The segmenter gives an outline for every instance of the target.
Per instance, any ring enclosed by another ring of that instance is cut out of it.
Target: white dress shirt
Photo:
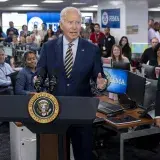
[[[63,61],[65,64],[65,59],[67,50],[69,46],[69,42],[70,43],[66,38],[67,37],[63,36]],[[78,46],[79,38],[75,39],[72,43],[74,45],[70,48],[72,48],[73,58],[73,64],[75,62],[76,54]]]

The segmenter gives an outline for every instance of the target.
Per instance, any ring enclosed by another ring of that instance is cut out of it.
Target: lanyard
[[[104,45],[105,47],[106,40],[105,36],[104,39]]]
[[[97,34],[95,32],[95,38],[96,42],[98,42],[100,34],[101,33]]]

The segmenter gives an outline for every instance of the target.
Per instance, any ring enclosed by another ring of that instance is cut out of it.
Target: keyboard
[[[117,105],[105,102],[100,101],[99,105],[98,106],[98,111],[104,113],[104,114],[108,114],[116,112],[123,111],[120,105]]]
[[[137,122],[141,121],[142,120],[133,117],[129,115],[118,115],[120,116],[113,117],[109,117],[105,119],[107,121],[113,124],[123,124]]]

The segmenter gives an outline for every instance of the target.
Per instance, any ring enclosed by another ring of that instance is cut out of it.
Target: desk
[[[144,136],[160,133],[160,128],[155,127],[149,128],[151,129],[147,129],[139,130],[135,131],[134,128],[135,127],[147,124],[151,124],[150,125],[154,123],[154,120],[150,118],[139,118],[139,114],[140,115],[138,112],[143,110],[139,108],[138,108],[130,110],[126,110],[124,114],[130,115],[136,118],[138,118],[142,121],[136,122],[125,124],[119,124],[121,125],[112,124],[106,121],[104,125],[108,127],[109,128],[114,130],[120,134],[120,160],[124,160],[124,142],[125,140],[139,137]],[[104,96],[102,97],[99,98],[99,99],[106,102],[114,104],[116,104],[119,102],[114,102],[114,101],[109,99],[108,97]],[[104,114],[98,112],[96,115],[99,118],[105,118],[108,116]],[[123,128],[124,129],[131,129],[127,132],[124,132]]]

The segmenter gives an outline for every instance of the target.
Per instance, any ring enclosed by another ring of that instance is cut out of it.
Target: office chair
[[[15,94],[15,88],[16,82],[16,78],[19,72],[20,71],[16,71],[12,73],[7,75],[8,76],[12,79],[11,80],[13,88],[13,94]]]

